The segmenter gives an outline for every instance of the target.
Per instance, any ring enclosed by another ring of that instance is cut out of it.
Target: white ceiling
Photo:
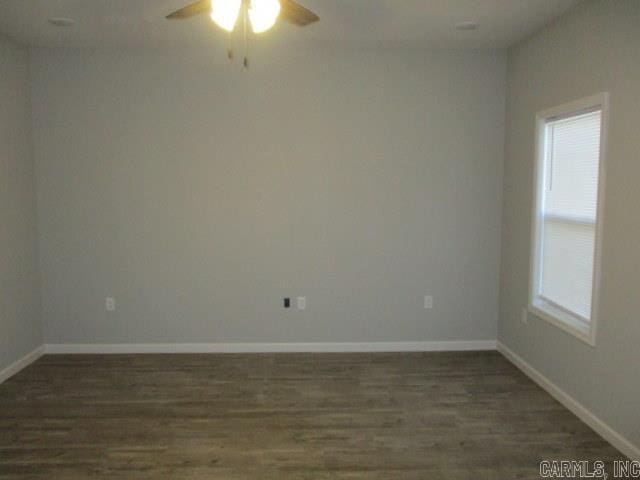
[[[318,13],[321,18],[319,23],[303,28],[282,24],[266,35],[292,41],[322,42],[343,45],[428,47],[433,48],[504,48],[525,37],[583,0],[299,0],[302,4]],[[215,27],[205,15],[187,21],[166,21],[164,15],[194,0],[0,0],[0,31],[23,43],[36,46],[83,46],[87,47],[208,45],[216,41],[226,41],[226,36]],[[51,17],[72,17],[77,25],[67,28],[53,27],[47,20]],[[474,31],[459,31],[454,28],[455,23],[469,20],[479,22],[479,28]]]

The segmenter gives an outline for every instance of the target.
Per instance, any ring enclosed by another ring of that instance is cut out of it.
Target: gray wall
[[[607,423],[636,445],[640,445],[640,385],[638,374],[640,363],[640,294],[640,217],[635,209],[640,202],[638,183],[640,176],[640,137],[638,130],[640,122],[640,2],[636,0],[590,2],[530,39],[511,49],[509,53],[507,130],[502,245],[501,301],[499,331],[500,340]],[[595,349],[542,320],[532,317],[528,324],[520,323],[520,312],[527,302],[534,147],[534,118],[537,111],[603,91],[611,92],[611,103],[603,246],[601,300]]]
[[[485,340],[496,339],[505,81],[504,52],[344,51],[287,49],[285,45],[262,49],[254,45],[252,68],[245,72],[236,64],[216,64],[210,52],[36,50],[33,57],[34,131],[37,172],[46,341],[51,343],[182,342],[287,342]],[[307,311],[283,310],[282,297],[307,295]],[[105,296],[116,296],[117,312],[105,312]],[[434,295],[434,310],[423,309],[423,294]]]
[[[36,249],[36,221],[33,160],[30,135],[31,125],[29,63],[27,50],[12,43],[0,35],[0,370],[12,363],[42,344],[42,330],[40,322],[40,299]]]

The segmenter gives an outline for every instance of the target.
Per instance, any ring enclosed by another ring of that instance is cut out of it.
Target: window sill
[[[539,300],[529,305],[529,312],[583,341],[589,345],[595,347],[595,332],[592,324],[588,325],[562,310],[558,309],[544,301]]]

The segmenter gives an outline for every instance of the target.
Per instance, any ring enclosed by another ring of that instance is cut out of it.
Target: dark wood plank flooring
[[[505,480],[538,478],[538,466],[541,459],[601,460],[608,463],[624,457],[496,352],[460,353],[192,355],[93,355],[45,356],[0,386],[0,479],[273,479],[496,479]]]

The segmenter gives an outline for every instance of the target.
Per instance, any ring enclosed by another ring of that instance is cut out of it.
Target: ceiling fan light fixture
[[[253,32],[257,34],[267,31],[273,27],[280,13],[281,9],[280,0],[251,0],[250,6],[248,12],[249,18]]]
[[[216,24],[225,30],[231,32],[234,28],[238,18],[242,2],[242,0],[211,0],[211,10],[210,17]]]

